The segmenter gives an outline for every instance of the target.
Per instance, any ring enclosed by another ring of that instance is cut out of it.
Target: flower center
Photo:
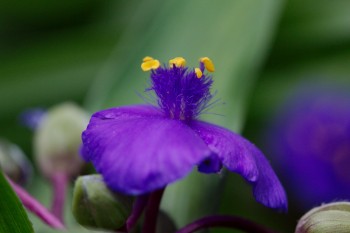
[[[197,117],[207,106],[212,97],[210,90],[213,81],[211,76],[204,73],[205,69],[211,73],[215,70],[214,66],[210,59],[206,57],[200,59],[200,67],[192,69],[185,66],[186,62],[184,58],[180,57],[177,57],[169,61],[169,66],[165,65],[161,66],[159,61],[149,57],[145,57],[141,66],[142,70],[146,71],[151,70],[151,87],[146,90],[153,90],[158,98],[157,101],[159,106],[169,118],[187,121],[191,120]]]

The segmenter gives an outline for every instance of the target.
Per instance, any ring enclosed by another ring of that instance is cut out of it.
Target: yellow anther
[[[141,64],[141,69],[144,71],[148,71],[152,69],[156,69],[160,66],[160,62],[158,60],[152,59],[147,59],[149,60],[145,59],[147,60],[142,62],[144,63]]]
[[[195,71],[197,78],[201,78],[203,74],[201,70],[199,68],[195,68]]]
[[[147,56],[143,58],[143,62],[150,61],[150,60],[154,60],[155,59],[149,56]]]
[[[172,67],[173,67],[174,64],[177,67],[184,67],[186,64],[186,60],[182,57],[176,57],[176,58],[169,60],[169,66]]]
[[[214,72],[215,70],[215,68],[213,62],[207,57],[202,57],[201,59],[200,57],[200,62],[202,62],[203,63],[206,70],[210,72]]]

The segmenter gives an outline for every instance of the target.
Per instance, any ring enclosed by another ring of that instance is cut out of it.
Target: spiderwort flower
[[[151,86],[145,91],[152,91],[156,94],[158,106],[144,105],[127,106],[108,109],[97,112],[91,117],[89,125],[82,135],[83,146],[81,151],[84,159],[93,163],[97,171],[102,174],[106,183],[112,190],[134,195],[144,194],[164,187],[168,184],[185,177],[197,164],[199,172],[208,173],[218,173],[224,165],[228,170],[237,173],[244,177],[253,187],[253,192],[257,201],[271,208],[287,209],[286,195],[278,179],[262,153],[251,143],[242,137],[222,127],[198,120],[201,113],[207,107],[212,97],[210,90],[213,80],[205,71],[212,72],[216,69],[208,57],[201,58],[199,67],[194,69],[186,67],[184,58],[178,57],[169,61],[169,66],[161,65],[159,61],[150,57],[144,57],[141,67],[143,71],[150,71]]]
[[[306,85],[298,87],[283,105],[284,107],[278,113],[270,130],[270,142],[271,152],[281,169],[281,174],[297,201],[303,205],[297,205],[309,208],[322,203],[342,199],[350,199],[350,174],[349,170],[350,160],[350,95],[348,89],[337,86],[327,85],[322,85],[312,86]]]

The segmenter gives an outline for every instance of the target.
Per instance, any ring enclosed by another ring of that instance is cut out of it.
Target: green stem
[[[68,184],[69,180],[67,175],[63,173],[56,173],[51,177],[51,181],[53,188],[53,198],[51,212],[62,222],[64,222],[64,207],[65,203],[66,191]]]

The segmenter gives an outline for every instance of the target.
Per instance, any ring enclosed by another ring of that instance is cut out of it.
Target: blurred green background
[[[140,70],[141,59],[148,54],[165,62],[176,56],[184,56],[190,66],[196,66],[199,57],[208,56],[213,60],[216,66],[214,90],[218,92],[216,96],[222,102],[203,118],[241,133],[262,148],[261,132],[284,97],[303,80],[317,83],[323,80],[349,84],[350,60],[350,2],[345,0],[310,0],[306,2],[301,0],[221,0],[162,1],[158,0],[141,1],[131,0],[127,1],[97,0],[51,2],[39,0],[34,2],[0,1],[0,136],[17,144],[32,158],[32,132],[18,125],[18,115],[24,110],[31,107],[48,107],[68,100],[77,102],[91,112],[107,107],[144,102],[136,93],[142,93],[147,84],[147,75]],[[170,187],[162,205],[174,218],[181,225],[195,218],[211,212],[232,214],[243,216],[282,232],[292,232],[303,211],[290,199],[290,210],[288,214],[276,213],[256,203],[250,193],[250,188],[238,175],[208,176],[193,174],[185,180]],[[46,181],[37,175],[28,187],[29,191],[48,206],[51,194]],[[36,232],[48,232],[47,228],[32,217]],[[67,203],[66,216],[72,228],[76,227]],[[233,232],[226,230],[213,230],[210,232]]]

